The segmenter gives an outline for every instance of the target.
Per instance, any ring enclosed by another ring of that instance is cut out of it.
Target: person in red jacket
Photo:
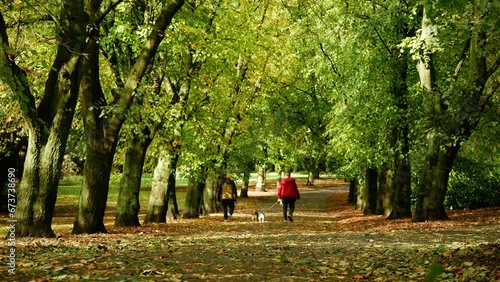
[[[278,199],[281,203],[283,208],[283,214],[284,222],[288,220],[293,223],[293,214],[295,207],[295,201],[300,199],[300,194],[296,183],[294,178],[290,177],[290,173],[286,171],[285,177],[280,183],[278,190]],[[288,209],[288,214],[286,213]]]

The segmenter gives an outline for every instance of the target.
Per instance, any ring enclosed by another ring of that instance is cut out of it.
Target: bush
[[[445,200],[445,207],[456,209],[468,208],[472,209],[476,208],[494,206],[500,206],[500,168],[489,165],[483,162],[464,158],[457,158],[455,165],[450,175],[447,194]]]

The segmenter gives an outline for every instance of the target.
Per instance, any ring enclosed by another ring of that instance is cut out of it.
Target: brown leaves
[[[69,228],[55,226],[62,231],[62,237],[55,239],[21,239],[17,242],[19,250],[17,280],[79,280],[90,279],[125,280],[132,277],[136,280],[159,280],[180,281],[193,280],[310,281],[360,280],[375,281],[423,281],[433,263],[443,265],[444,272],[439,274],[441,279],[492,281],[500,279],[500,273],[497,269],[500,247],[495,241],[499,236],[498,215],[484,216],[490,224],[477,223],[469,210],[470,220],[463,218],[442,223],[412,223],[408,220],[389,221],[377,216],[364,216],[346,203],[345,187],[331,182],[333,188],[329,189],[324,179],[316,186],[301,190],[303,198],[297,202],[294,222],[282,223],[280,206],[266,211],[266,222],[258,224],[250,219],[253,211],[271,206],[276,201],[275,192],[272,187],[258,197],[254,195],[247,199],[240,199],[232,222],[222,223],[222,213],[191,220],[180,220],[131,228],[118,228],[108,225],[109,234],[72,236]],[[466,215],[461,213],[451,213],[452,217]]]

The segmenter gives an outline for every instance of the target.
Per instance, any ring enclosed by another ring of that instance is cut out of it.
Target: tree
[[[491,102],[491,98],[496,94],[500,85],[497,71],[500,65],[500,58],[498,54],[498,15],[498,3],[494,1],[481,1],[465,2],[459,5],[429,1],[420,6],[421,30],[417,36],[405,42],[411,45],[411,51],[417,64],[423,98],[423,112],[428,117],[424,120],[426,149],[424,155],[417,185],[418,189],[417,205],[414,220],[418,221],[447,219],[444,203],[450,172],[463,142],[469,138],[481,120],[485,110]],[[439,25],[446,27],[441,29]]]
[[[49,71],[42,94],[38,98],[33,92],[27,70],[18,64],[16,49],[9,42],[7,26],[3,14],[0,14],[0,31],[1,39],[0,74],[2,81],[9,86],[13,94],[13,98],[18,101],[29,136],[23,175],[18,191],[18,200],[16,212],[17,223],[16,232],[18,236],[30,236],[51,237],[55,236],[51,226],[56,199],[61,166],[68,136],[77,100],[78,88],[78,72],[82,57],[82,52],[85,45],[85,21],[83,16],[84,6],[83,1],[63,1],[54,3],[58,12],[49,14],[46,18],[52,18],[55,25],[56,53]],[[26,24],[31,21],[37,26],[45,27],[43,19],[24,19]],[[7,6],[11,11],[17,6],[12,3]],[[16,25],[23,25],[19,21]]]
[[[87,148],[84,176],[84,180],[78,206],[78,210],[73,229],[74,234],[86,233],[107,232],[103,222],[109,187],[109,180],[119,132],[126,118],[126,114],[133,101],[134,95],[160,44],[164,37],[164,32],[170,24],[174,16],[183,5],[183,0],[171,1],[163,6],[150,31],[149,35],[145,41],[124,81],[123,87],[118,89],[112,102],[108,104],[101,84],[99,68],[99,41],[100,25],[94,25],[94,36],[90,38],[85,52],[87,56],[82,60],[81,71],[81,81],[79,88],[85,132],[85,140]],[[100,8],[100,3],[92,3],[89,16],[91,20],[97,17]]]

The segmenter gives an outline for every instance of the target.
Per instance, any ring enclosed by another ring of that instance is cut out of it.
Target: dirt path
[[[343,183],[319,182],[312,188],[301,186],[301,200],[297,202],[294,222],[283,223],[281,219],[281,208],[278,204],[269,209],[276,201],[275,190],[271,188],[265,193],[250,193],[250,198],[239,200],[233,220],[229,222],[222,222],[222,213],[191,220],[179,220],[166,223],[126,229],[109,227],[110,234],[75,236],[69,234],[69,228],[56,239],[18,239],[17,276],[6,276],[5,270],[0,275],[0,280],[27,281],[72,280],[147,281],[356,281],[362,279],[369,281],[422,281],[433,263],[440,263],[446,270],[443,281],[466,281],[473,277],[478,281],[497,281],[500,277],[498,266],[500,247],[499,208],[487,209],[476,212],[455,212],[449,214],[455,220],[436,223],[412,223],[408,220],[388,221],[378,216],[364,216],[346,203],[346,187]],[[260,223],[251,220],[251,213],[256,209],[266,211],[266,222]],[[7,248],[2,241],[2,249]]]

